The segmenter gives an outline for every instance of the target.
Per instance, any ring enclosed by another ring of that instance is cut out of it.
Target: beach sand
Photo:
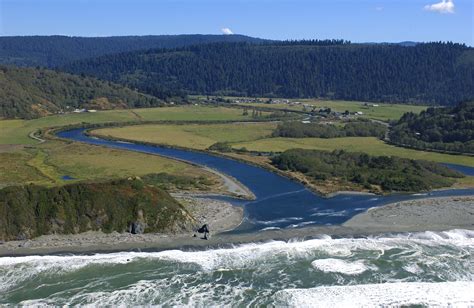
[[[240,223],[243,214],[241,208],[233,207],[227,202],[197,198],[189,196],[183,196],[183,203],[196,202],[187,207],[202,221],[210,224],[212,237],[208,240],[204,240],[199,237],[193,237],[193,231],[186,234],[147,234],[137,235],[113,233],[90,232],[74,235],[52,235],[44,236],[28,241],[17,241],[7,242],[0,245],[0,256],[17,255],[76,253],[111,252],[116,251],[147,250],[154,251],[172,249],[203,249],[255,242],[262,242],[274,240],[308,239],[328,235],[339,237],[352,237],[390,233],[397,233],[421,231],[439,231],[455,229],[474,229],[474,196],[450,197],[433,198],[399,202],[372,209],[365,213],[359,214],[340,226],[321,226],[293,229],[271,230],[252,233],[238,234],[218,233],[222,231],[236,227]]]
[[[368,229],[385,230],[409,230],[414,231],[425,230],[432,225],[438,228],[450,228],[454,227],[470,229],[474,228],[474,196],[462,196],[460,197],[444,197],[405,201],[393,203],[382,207],[369,209],[367,212],[357,215],[342,225],[346,227],[353,227],[358,228],[363,227]]]

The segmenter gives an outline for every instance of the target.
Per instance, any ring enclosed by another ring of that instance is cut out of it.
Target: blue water
[[[470,176],[474,176],[474,168],[466,166],[454,164],[453,164],[444,163],[442,164],[451,169],[459,172],[466,175]],[[474,156],[472,159],[473,159],[474,162]]]
[[[58,133],[59,137],[70,139],[91,144],[101,145],[109,147],[159,155],[183,160],[212,168],[232,176],[248,187],[257,196],[255,201],[247,201],[225,198],[234,204],[244,206],[246,219],[236,232],[244,232],[260,230],[267,228],[290,228],[316,225],[341,224],[353,216],[372,207],[379,206],[398,201],[436,196],[465,195],[474,195],[474,189],[457,189],[432,192],[425,194],[379,196],[357,195],[341,195],[328,199],[317,196],[302,185],[284,177],[260,168],[230,159],[224,158],[203,153],[162,147],[105,140],[87,136],[83,134],[84,129],[76,129]],[[464,167],[456,169],[467,174],[474,174],[474,168]]]
[[[65,175],[60,178],[63,180],[73,180],[76,179],[68,175]]]

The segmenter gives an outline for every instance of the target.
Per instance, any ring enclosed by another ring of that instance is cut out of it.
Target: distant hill
[[[266,41],[261,39],[238,35],[154,35],[152,36],[128,36],[106,37],[78,37],[56,36],[22,36],[0,37],[0,64],[10,64],[20,66],[39,66],[52,68],[73,61],[110,54],[131,51],[152,49],[153,48],[174,48],[205,43],[220,42],[245,42],[256,43]]]
[[[32,118],[67,110],[71,111],[75,108],[108,109],[158,106],[164,103],[158,98],[143,94],[120,85],[105,81],[101,81],[91,77],[83,77],[45,69],[23,68],[0,66],[0,118]]]
[[[449,105],[474,99],[474,49],[459,44],[445,43],[395,44],[353,44],[343,41],[322,41],[273,42],[261,44],[235,43],[220,43],[192,46],[170,50],[153,50],[114,54],[67,64],[62,69],[74,73],[81,73],[127,85],[153,95],[161,95],[163,89],[178,93],[182,91],[188,94],[235,95],[273,97],[318,97],[332,99],[439,104]]]

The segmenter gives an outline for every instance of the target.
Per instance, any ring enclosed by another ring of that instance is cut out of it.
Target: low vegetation
[[[437,188],[451,186],[457,177],[462,179],[463,175],[438,164],[426,161],[405,159],[385,156],[370,156],[364,153],[352,153],[340,150],[331,152],[297,149],[291,149],[273,157],[272,164],[282,170],[287,170],[301,173],[316,182],[336,179],[343,182],[350,182],[369,190],[373,191],[394,192],[392,191],[410,192],[425,191]]]
[[[0,240],[7,240],[27,239],[48,234],[73,234],[92,230],[97,231],[110,232],[114,231],[121,232],[176,232],[187,228],[193,223],[193,219],[183,207],[167,193],[159,188],[148,186],[144,181],[136,180],[119,180],[100,183],[79,183],[58,187],[47,188],[33,185],[23,186],[12,186],[0,190]]]
[[[212,173],[188,164],[159,156],[95,146],[80,143],[66,142],[54,140],[48,140],[47,142],[35,147],[9,149],[4,146],[0,146],[0,161],[0,188],[11,185],[36,184],[50,187],[83,181],[102,181],[113,178],[133,177],[137,176],[141,177],[151,173],[157,174],[162,173],[179,177],[185,173],[187,179],[201,184],[187,186],[186,189],[193,190],[219,191],[220,179]],[[202,177],[206,179],[212,185],[203,185]],[[175,185],[182,187],[183,184],[178,181]]]
[[[407,113],[397,122],[393,126],[390,133],[390,140],[395,143],[420,149],[425,149],[463,153],[474,153],[474,102],[467,103],[463,103],[455,107],[437,108],[430,108],[418,115],[411,113]]]
[[[372,137],[383,138],[388,128],[384,125],[376,122],[365,121],[349,122],[342,125],[311,123],[303,123],[294,121],[292,122],[285,122],[279,125],[273,133],[272,136],[277,137],[304,138],[308,137],[325,138],[348,137]]]

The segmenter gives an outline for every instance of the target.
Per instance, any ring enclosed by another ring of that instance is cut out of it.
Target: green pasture
[[[234,143],[250,141],[270,136],[276,125],[275,123],[227,123],[225,124],[197,124],[175,125],[141,125],[125,127],[111,128],[106,128],[95,130],[94,133],[105,136],[169,145],[178,146],[196,149],[205,149],[217,142],[227,142]]]

